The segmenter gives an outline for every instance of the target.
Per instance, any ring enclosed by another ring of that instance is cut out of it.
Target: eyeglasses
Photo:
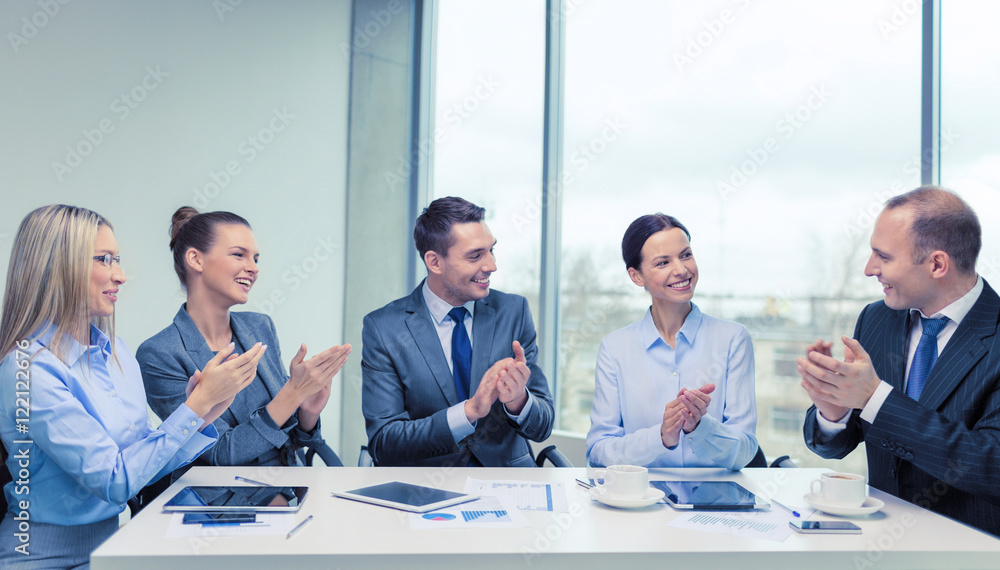
[[[105,266],[110,267],[114,263],[120,266],[121,256],[113,256],[109,253],[105,254],[100,256],[94,256],[93,259],[100,262]]]

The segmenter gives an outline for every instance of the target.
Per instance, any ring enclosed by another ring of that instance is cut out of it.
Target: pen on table
[[[777,501],[778,500],[771,499],[771,502],[776,505],[789,512],[795,517],[799,518],[801,515],[800,513],[785,505]]]
[[[262,486],[269,486],[268,484],[240,476],[235,476],[235,480],[248,483],[255,485]]]
[[[314,517],[313,515],[310,515],[300,523],[290,530],[286,536],[286,539],[289,539],[303,529],[308,523],[312,521]]]
[[[580,479],[576,479],[576,482],[581,486],[588,489],[593,488],[593,485],[588,482],[585,481]]]

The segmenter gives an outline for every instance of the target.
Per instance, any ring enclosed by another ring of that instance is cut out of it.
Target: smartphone
[[[861,528],[853,523],[844,521],[808,521],[794,520],[789,522],[789,526],[797,532],[805,534],[861,534]]]
[[[185,513],[183,519],[183,524],[200,524],[204,525],[223,524],[243,524],[256,522],[256,513]]]

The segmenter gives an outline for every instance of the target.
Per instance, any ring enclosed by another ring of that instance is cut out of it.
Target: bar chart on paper
[[[509,502],[505,502],[494,496],[484,496],[474,501],[451,506],[434,512],[421,515],[415,513],[410,515],[410,527],[415,530],[443,529],[448,528],[521,528],[531,526],[523,514]]]
[[[778,541],[784,541],[792,532],[788,525],[788,517],[781,513],[773,512],[731,513],[720,514],[699,512],[682,515],[670,522],[668,526],[697,530]]]
[[[466,522],[473,522],[479,520],[483,522],[509,522],[511,519],[506,510],[490,510],[484,511],[479,510],[475,511],[461,511],[462,516]]]

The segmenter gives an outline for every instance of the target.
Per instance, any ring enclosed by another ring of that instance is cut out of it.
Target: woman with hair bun
[[[742,325],[704,315],[692,301],[698,278],[698,270],[690,244],[690,233],[676,218],[659,213],[638,218],[627,228],[622,243],[622,254],[631,281],[649,293],[652,305],[642,320],[608,335],[601,343],[596,368],[596,385],[591,417],[592,425],[587,437],[589,465],[631,464],[652,467],[723,467],[734,471],[743,468],[753,459],[758,449],[755,433],[754,356],[749,332]]]
[[[229,212],[198,213],[194,208],[182,207],[173,214],[170,232],[175,271],[187,293],[187,302],[181,306],[171,324],[141,345],[137,353],[150,407],[160,416],[184,398],[185,390],[183,379],[212,359],[216,352],[230,350],[240,354],[261,341],[269,348],[258,364],[254,381],[214,423],[220,434],[218,444],[196,460],[197,465],[295,465],[300,462],[297,451],[304,447],[323,446],[319,417],[330,396],[333,377],[345,364],[351,345],[334,346],[308,359],[306,345],[302,344],[291,361],[288,374],[284,371],[274,324],[268,315],[252,312],[230,312],[231,307],[247,303],[251,289],[258,276],[258,250],[252,229],[244,218]]]
[[[111,223],[93,211],[61,204],[35,209],[24,218],[15,237],[9,265],[0,328],[0,431],[7,470],[16,477],[3,488],[9,509],[0,523],[0,568],[88,568],[90,553],[118,529],[119,517],[127,502],[145,486],[192,460],[215,442],[218,434],[212,423],[254,376],[248,373],[263,353],[260,347],[222,363],[230,354],[224,351],[203,365],[202,370],[180,380],[186,394],[164,413],[162,425],[151,429],[138,363],[113,330],[118,288],[126,281]]]

